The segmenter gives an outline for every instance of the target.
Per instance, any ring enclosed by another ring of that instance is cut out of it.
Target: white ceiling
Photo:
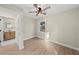
[[[35,16],[35,13],[29,13],[27,12],[36,10],[34,6],[32,5],[34,4],[1,4],[0,7],[2,7],[10,9],[18,12],[22,12],[28,15],[29,16],[34,17],[32,18],[37,18],[41,16]],[[39,5],[43,8],[44,8],[49,5],[51,6],[51,9],[50,9],[46,11],[47,15],[49,15],[60,12],[72,9],[73,8],[78,8],[79,6],[78,4],[43,4]]]

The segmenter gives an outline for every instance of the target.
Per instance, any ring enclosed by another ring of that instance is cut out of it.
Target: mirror
[[[11,23],[6,23],[6,28],[11,29],[13,27]]]

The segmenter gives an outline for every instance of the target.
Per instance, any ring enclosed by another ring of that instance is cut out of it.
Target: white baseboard
[[[40,35],[37,35],[39,36],[35,36],[41,39],[45,39],[45,37]]]
[[[42,39],[46,39],[42,36],[38,35],[37,37]]]
[[[26,37],[22,40],[27,40],[32,38],[36,36],[29,36],[27,37]]]
[[[72,49],[73,49],[77,51],[79,51],[79,48],[76,48],[69,45],[58,42],[51,40],[48,41],[61,45]]]

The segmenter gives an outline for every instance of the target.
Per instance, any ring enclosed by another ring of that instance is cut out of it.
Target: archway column
[[[22,29],[21,24],[22,26],[21,20],[22,22],[22,16],[24,15],[21,14],[17,16],[16,23],[16,37],[15,41],[16,39],[16,44],[18,48],[19,49],[23,49],[24,47],[24,42],[22,38]]]

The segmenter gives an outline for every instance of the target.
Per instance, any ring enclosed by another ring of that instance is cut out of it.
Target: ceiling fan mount
[[[37,16],[40,14],[46,15],[45,10],[50,9],[50,6],[47,7],[43,9],[42,7],[38,7],[38,4],[33,4],[33,5],[36,9],[36,11],[32,11],[28,13],[36,13],[36,17]]]

